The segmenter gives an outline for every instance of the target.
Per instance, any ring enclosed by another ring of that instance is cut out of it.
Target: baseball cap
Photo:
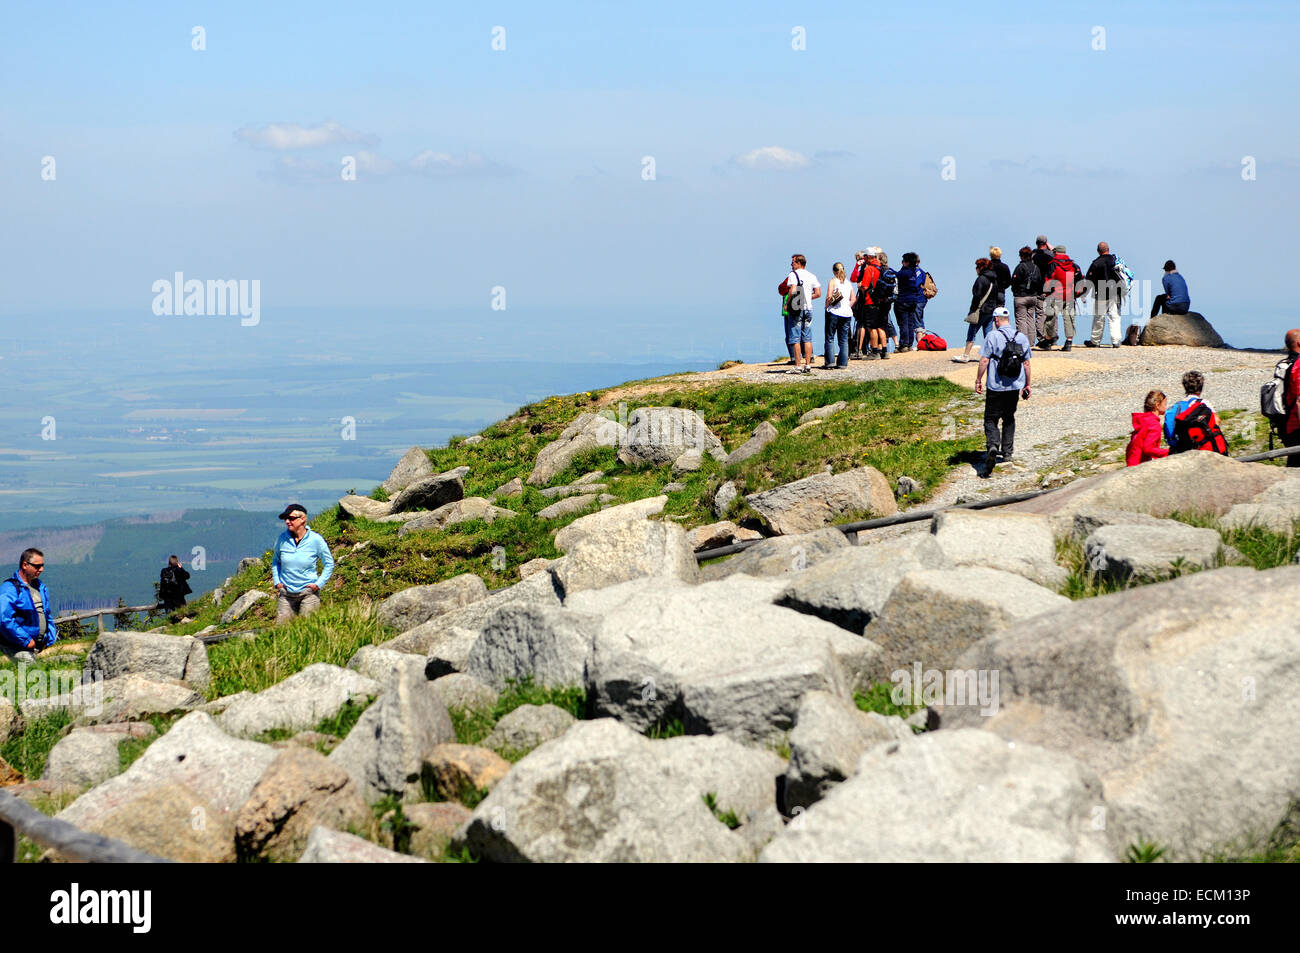
[[[1041,244],[1047,244],[1048,242],[1047,236],[1043,235],[1038,235],[1035,241],[1036,245]]]
[[[993,317],[1010,317],[1010,313],[1008,309],[1004,307],[996,307],[993,312]]]
[[[301,512],[306,515],[307,511],[300,503],[290,503],[285,509],[277,518],[281,520],[288,518],[296,511]]]

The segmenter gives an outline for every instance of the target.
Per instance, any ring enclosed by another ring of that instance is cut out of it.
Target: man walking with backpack
[[[1028,336],[1010,327],[1010,313],[1004,306],[993,311],[994,332],[986,336],[981,346],[981,358],[976,377],[975,390],[977,394],[984,393],[983,381],[987,372],[988,382],[984,415],[986,446],[985,463],[990,471],[996,463],[1010,460],[1014,454],[1015,415],[1019,399],[1030,397],[1030,370],[1031,348]]]

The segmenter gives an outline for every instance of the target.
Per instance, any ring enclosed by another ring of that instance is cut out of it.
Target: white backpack
[[[1295,356],[1290,354],[1275,365],[1272,378],[1261,387],[1260,394],[1261,413],[1276,425],[1289,414],[1285,403],[1285,389],[1286,377],[1290,373]]]

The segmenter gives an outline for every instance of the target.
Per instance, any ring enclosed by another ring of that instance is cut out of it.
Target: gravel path
[[[1032,358],[1033,396],[1017,410],[1016,459],[987,476],[973,465],[959,468],[926,506],[947,505],[969,499],[997,496],[1042,486],[1041,472],[1057,470],[1071,454],[1099,439],[1129,437],[1132,412],[1141,410],[1146,391],[1159,387],[1174,401],[1182,397],[1181,377],[1186,370],[1199,369],[1206,377],[1204,397],[1216,410],[1243,409],[1257,412],[1259,388],[1268,379],[1282,351],[1214,349],[1173,346],[1088,349],[1078,345],[1070,353],[1034,351]],[[954,364],[952,358],[960,349],[943,352],[915,352],[895,355],[886,361],[853,361],[846,370],[824,371],[815,368],[810,375],[791,374],[777,364],[740,364],[722,370],[681,376],[674,385],[730,379],[781,386],[797,386],[810,380],[944,377],[972,390],[970,397],[951,404],[956,435],[982,434],[982,399],[972,392],[977,364]],[[631,389],[622,396],[636,396]]]

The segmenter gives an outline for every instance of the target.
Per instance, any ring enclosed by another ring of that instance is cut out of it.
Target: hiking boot
[[[890,353],[885,347],[880,350],[880,359],[885,360],[890,358]]]
[[[1061,349],[1063,352],[1072,350],[1072,342],[1067,340]]]
[[[1097,348],[1101,346],[1090,339],[1084,342],[1085,347],[1092,348]]]
[[[862,359],[867,361],[876,360],[880,360],[880,356],[874,349],[871,351],[863,355]]]
[[[999,451],[991,448],[986,450],[983,461],[985,468],[991,471],[998,462],[999,455]]]

